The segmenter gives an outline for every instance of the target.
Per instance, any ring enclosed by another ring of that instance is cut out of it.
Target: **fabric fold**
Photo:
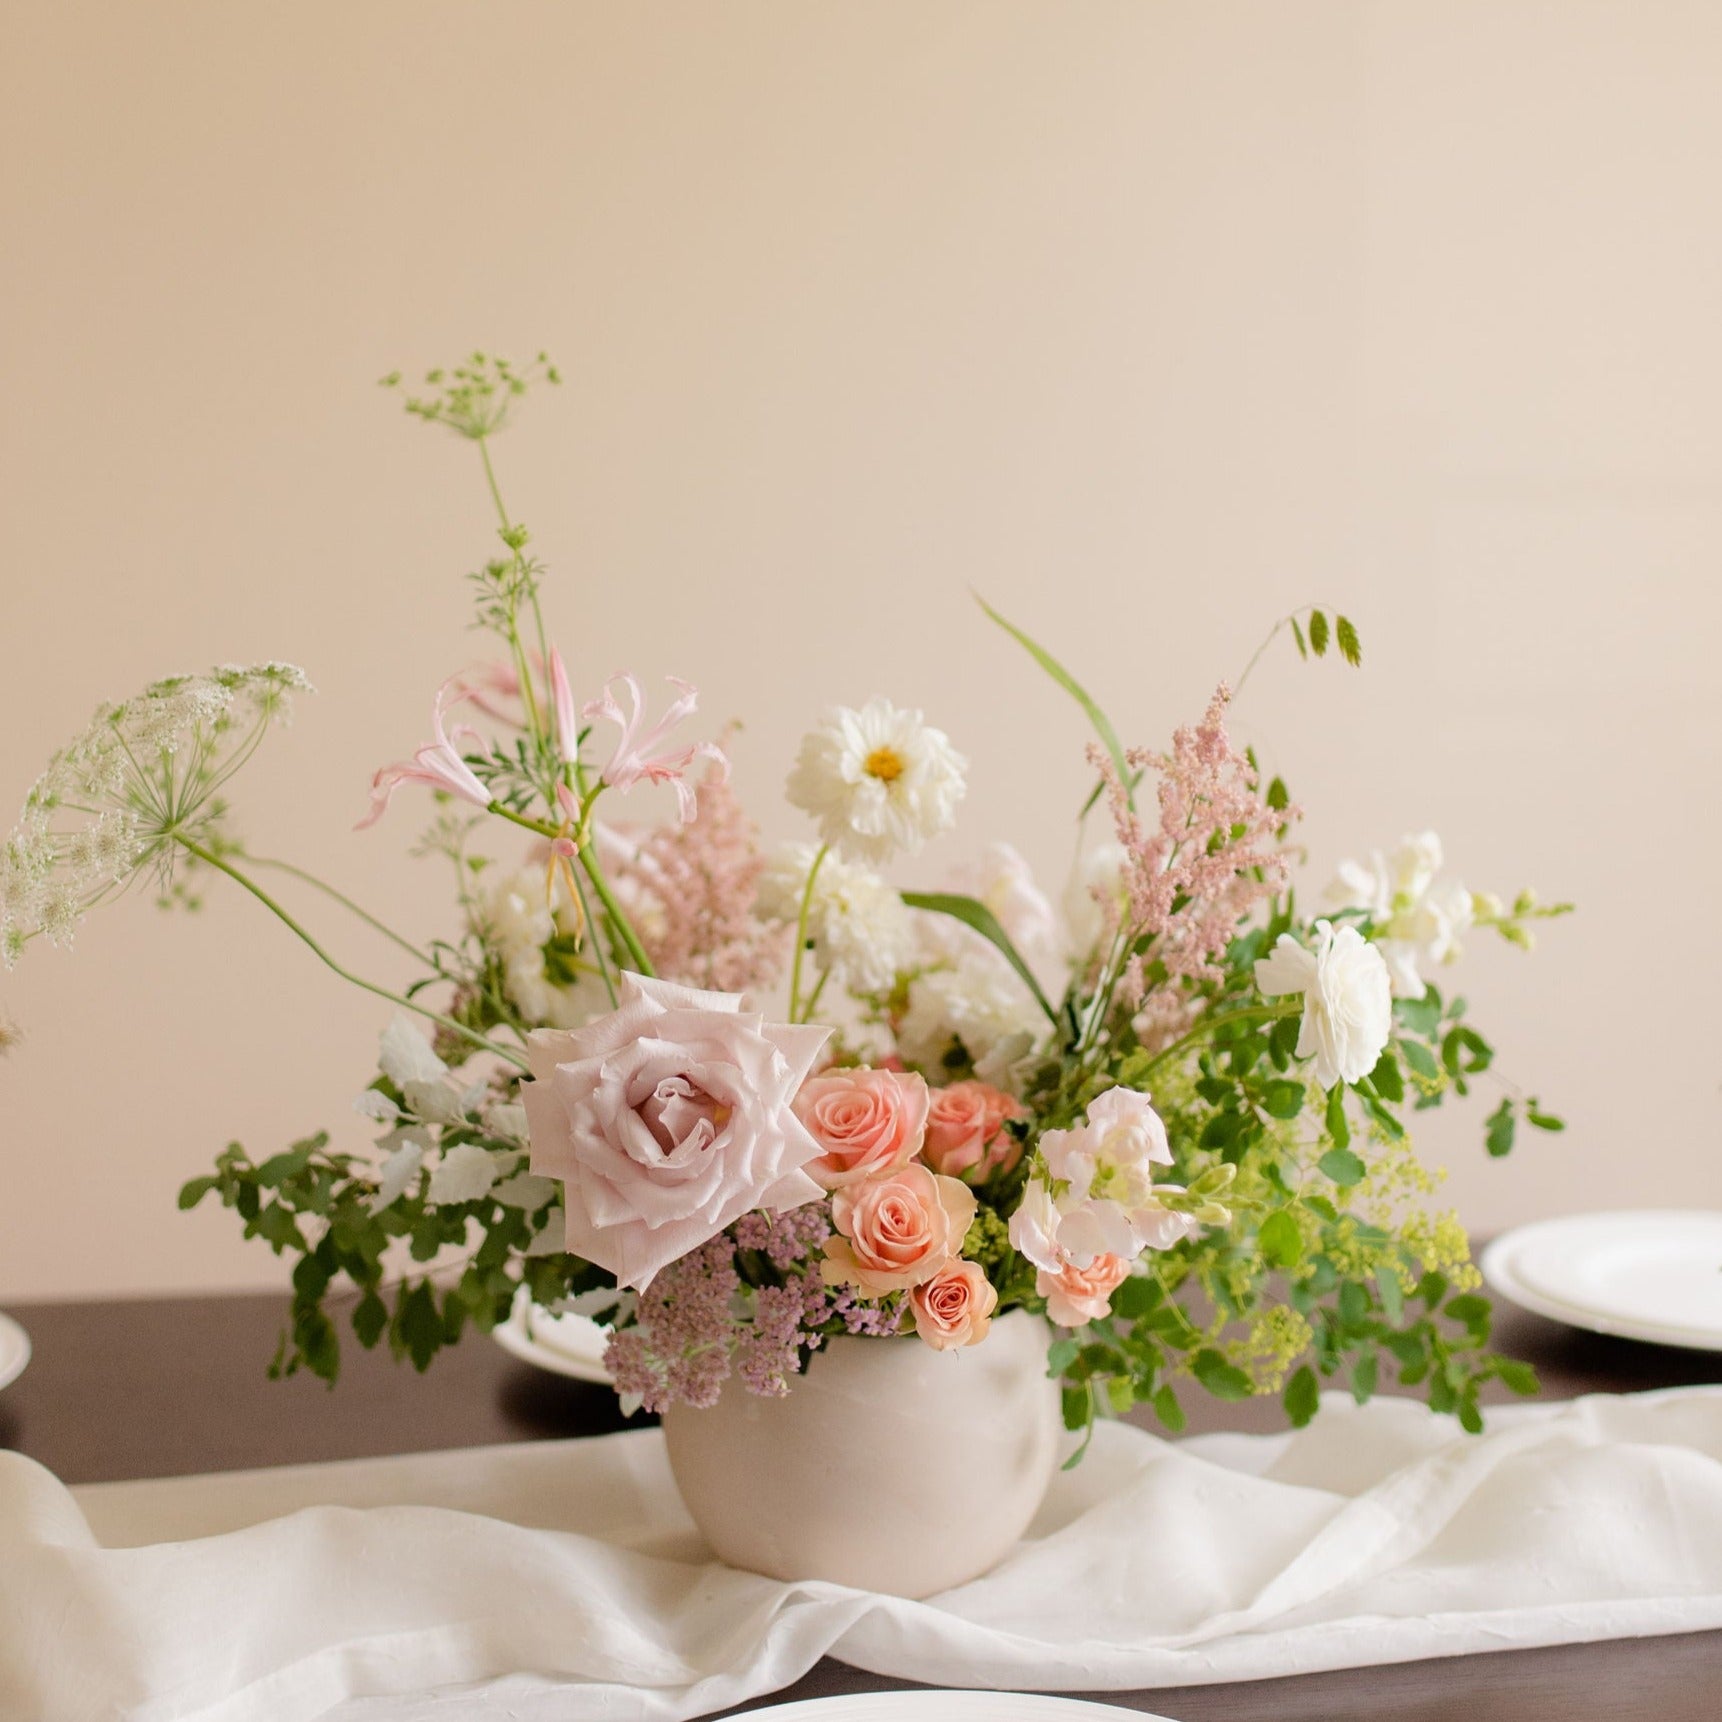
[[[448,1716],[551,1722],[593,1717],[675,1722],[778,1690],[828,1654],[883,1676],[968,1688],[1134,1690],[1615,1636],[1722,1627],[1722,1387],[1513,1408],[1473,1438],[1410,1402],[1329,1400],[1313,1426],[1294,1435],[1162,1441],[1124,1425],[1103,1426],[1084,1465],[1059,1477],[1035,1525],[1001,1566],[978,1581],[918,1604],[817,1583],[781,1584],[710,1561],[676,1496],[657,1432],[68,1491],[30,1460],[0,1453],[0,1714],[57,1722],[128,1716],[140,1722],[432,1722]]]

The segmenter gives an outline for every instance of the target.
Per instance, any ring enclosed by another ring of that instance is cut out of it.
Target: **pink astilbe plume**
[[[694,792],[694,817],[685,824],[654,829],[617,869],[619,884],[650,899],[654,912],[644,919],[640,934],[658,974],[713,990],[738,992],[771,984],[781,970],[794,934],[790,928],[760,921],[753,912],[758,883],[767,863],[758,846],[757,831],[728,782],[727,771],[708,769]]]
[[[1130,941],[1152,938],[1148,959],[1160,961],[1169,977],[1201,983],[1224,978],[1218,961],[1250,912],[1283,888],[1288,874],[1279,834],[1298,815],[1298,809],[1271,810],[1262,794],[1255,769],[1231,744],[1224,722],[1231,691],[1222,683],[1199,724],[1176,730],[1170,755],[1132,748],[1125,756],[1130,770],[1158,773],[1158,828],[1147,830],[1110,758],[1096,747],[1089,755],[1103,776],[1119,842],[1125,850],[1123,907],[1111,911],[1124,916]],[[1132,1009],[1141,1003],[1146,982],[1141,960],[1132,960],[1124,970],[1119,994]]]

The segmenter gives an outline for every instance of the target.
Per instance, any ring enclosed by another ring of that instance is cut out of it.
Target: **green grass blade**
[[[1002,953],[1029,989],[1039,1006],[1054,1025],[1058,1026],[1060,1019],[1032,972],[995,916],[987,906],[971,896],[952,893],[928,893],[902,891],[902,899],[909,907],[947,915],[962,922],[987,939]]]

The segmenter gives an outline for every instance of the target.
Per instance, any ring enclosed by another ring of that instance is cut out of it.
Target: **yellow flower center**
[[[889,746],[881,746],[872,750],[865,759],[863,767],[866,774],[888,784],[899,778],[905,770],[905,762],[899,753]]]

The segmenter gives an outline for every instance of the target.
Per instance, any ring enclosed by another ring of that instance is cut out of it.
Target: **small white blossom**
[[[485,1128],[493,1135],[525,1145],[528,1140],[528,1122],[524,1106],[516,1102],[494,1102],[484,1109],[482,1117]]]
[[[944,733],[927,725],[919,711],[902,709],[876,698],[860,709],[837,707],[804,739],[786,788],[790,802],[818,819],[821,840],[852,860],[881,863],[899,851],[915,852],[929,838],[951,828],[965,785],[966,760],[954,750]]]
[[[1356,1082],[1371,1073],[1390,1037],[1392,1016],[1391,984],[1383,955],[1351,925],[1337,929],[1323,919],[1314,924],[1315,949],[1307,949],[1289,934],[1282,934],[1270,955],[1254,964],[1257,987],[1264,996],[1303,994],[1304,1005],[1296,1053],[1299,1058],[1314,1057],[1314,1078],[1325,1090],[1340,1082]]]
[[[1343,859],[1325,892],[1326,900],[1338,908],[1360,909],[1369,916],[1376,944],[1386,960],[1395,996],[1420,999],[1427,990],[1426,969],[1455,961],[1461,952],[1460,940],[1475,920],[1475,900],[1460,882],[1438,879],[1444,856],[1438,834],[1428,831],[1407,836],[1389,856],[1376,851],[1367,863]]]
[[[566,1249],[566,1217],[562,1208],[558,1207],[551,1210],[544,1226],[535,1236],[524,1251],[526,1257],[531,1258],[564,1253]]]
[[[897,891],[876,873],[829,853],[820,865],[808,903],[807,932],[820,968],[847,990],[866,997],[889,992],[900,972],[914,965],[916,950],[914,920]],[[761,917],[796,927],[816,852],[811,844],[797,843],[781,847],[760,879],[756,907]]]
[[[1085,852],[1076,864],[1064,892],[1063,905],[1070,951],[1078,959],[1092,953],[1126,906],[1124,875],[1126,852],[1120,843],[1106,841]],[[1114,912],[1109,918],[1108,905]]]

